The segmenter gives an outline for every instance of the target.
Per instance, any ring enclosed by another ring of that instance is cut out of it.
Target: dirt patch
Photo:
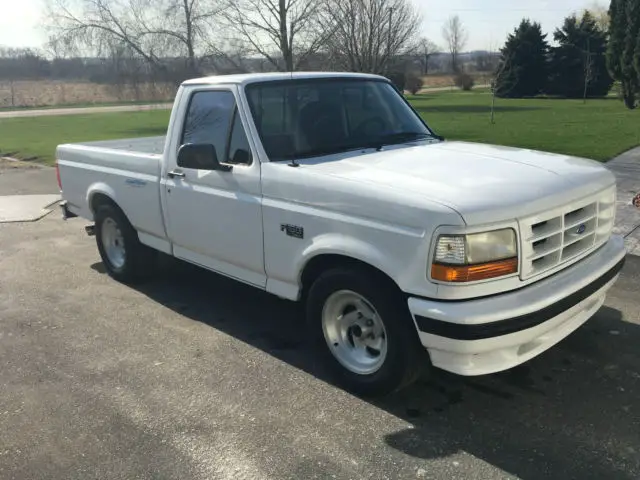
[[[4,170],[13,170],[32,169],[36,169],[41,168],[40,166],[27,162],[7,157],[0,157],[0,174]]]

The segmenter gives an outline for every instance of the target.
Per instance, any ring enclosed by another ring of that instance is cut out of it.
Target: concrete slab
[[[60,200],[60,195],[52,194],[46,194],[42,195],[18,195],[0,196],[0,223],[21,222],[29,222],[38,220],[52,211],[52,207]]]
[[[625,236],[625,242],[628,252],[635,255],[640,255],[640,209],[633,205],[633,199],[640,191],[640,147],[639,147],[626,152],[610,161],[605,165],[616,175],[617,181],[617,197],[616,224],[614,228],[614,233]]]
[[[0,158],[0,196],[7,195],[23,195],[46,194],[53,194],[59,192],[54,168],[40,165],[30,162],[22,162],[7,158]]]

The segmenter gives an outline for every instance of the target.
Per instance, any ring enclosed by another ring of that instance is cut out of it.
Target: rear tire
[[[385,395],[401,389],[416,381],[430,364],[428,356],[420,343],[413,320],[401,292],[387,280],[365,269],[338,267],[325,272],[318,277],[310,288],[306,303],[307,319],[317,346],[337,380],[346,389],[362,396],[376,396]]]
[[[140,242],[137,233],[124,214],[119,208],[111,204],[103,204],[98,207],[95,213],[95,234],[98,249],[106,270],[111,277],[118,281],[131,284],[141,282],[149,278],[153,272],[156,258],[155,251],[144,245]]]

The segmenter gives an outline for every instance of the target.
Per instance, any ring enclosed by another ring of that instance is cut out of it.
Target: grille
[[[593,196],[544,213],[530,217],[520,221],[522,244],[522,261],[521,276],[523,280],[542,274],[558,266],[575,260],[598,248],[610,238],[614,224],[616,195],[615,187]]]

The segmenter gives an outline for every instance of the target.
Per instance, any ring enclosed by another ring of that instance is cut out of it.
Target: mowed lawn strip
[[[566,154],[600,160],[607,160],[635,146],[640,145],[640,110],[628,111],[617,99],[588,100],[585,105],[581,100],[537,99],[496,99],[495,125],[490,123],[491,95],[485,90],[470,92],[441,92],[407,97],[410,102],[436,132],[451,140],[461,140],[513,146]],[[153,111],[4,119],[0,119],[0,154],[14,153],[21,158],[36,157],[46,163],[53,163],[56,144],[120,138],[161,135],[165,134],[170,113],[169,109]]]
[[[166,134],[170,110],[154,110],[152,111],[90,114],[82,115],[27,117],[22,118],[0,119],[0,155],[13,154],[19,158],[28,158],[35,157],[47,164],[53,164],[57,144],[162,135]]]

